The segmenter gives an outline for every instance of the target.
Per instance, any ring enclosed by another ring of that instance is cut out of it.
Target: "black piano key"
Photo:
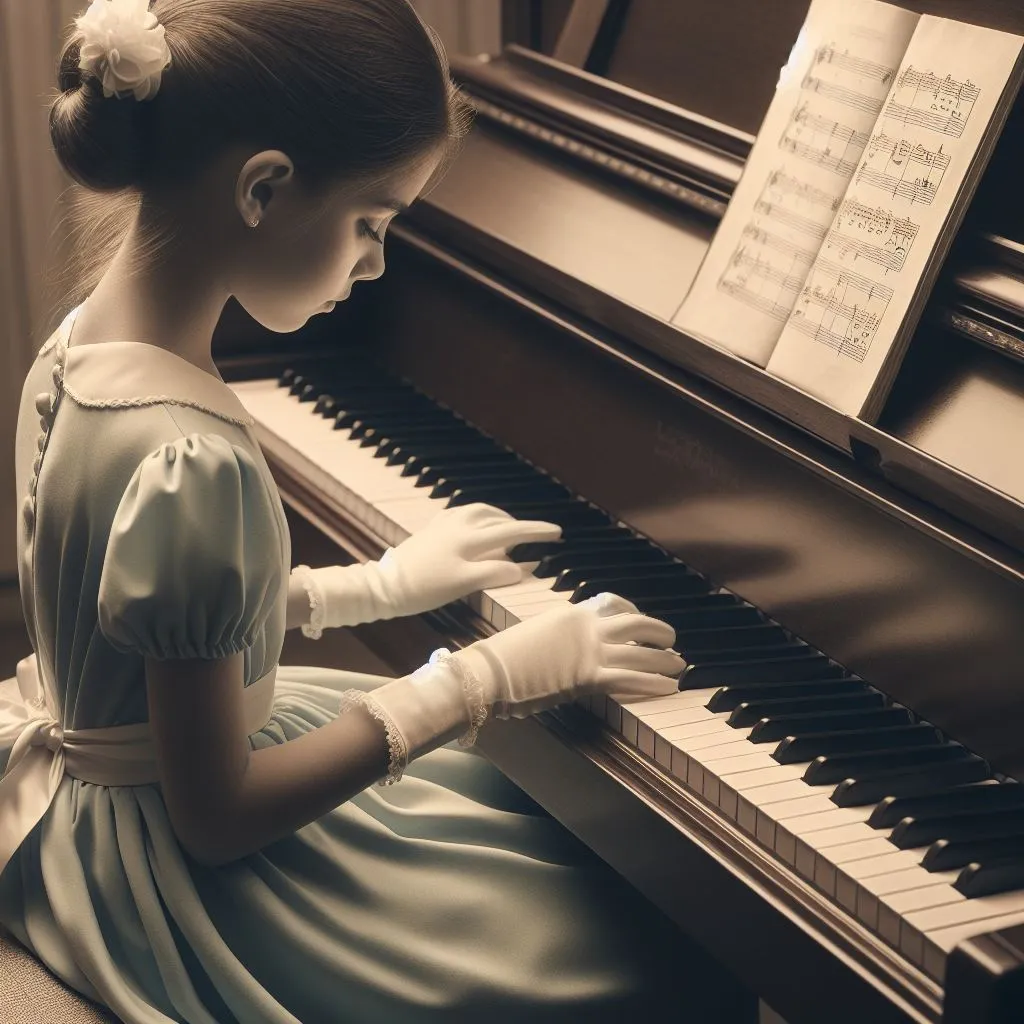
[[[971,810],[989,810],[1024,807],[1024,785],[1013,783],[1004,784],[959,786],[920,796],[887,797],[875,808],[867,822],[872,828],[891,828],[907,817],[925,817]]]
[[[918,722],[917,724],[876,729],[813,733],[784,738],[772,753],[772,759],[781,764],[790,764],[811,761],[820,756],[888,749],[940,745],[943,741],[938,729]]]
[[[529,563],[538,561],[561,545],[561,539],[550,542],[530,542],[517,545],[509,549],[508,556],[510,561],[518,563]]]
[[[979,811],[971,811],[934,818],[905,818],[896,825],[889,837],[890,842],[902,849],[927,845],[941,839],[953,841],[970,840],[982,841],[1013,836],[1024,836],[1024,810],[1019,808]]]
[[[333,429],[339,431],[350,431],[354,425],[380,412],[380,407],[370,399],[353,398],[355,399],[338,401],[333,407]]]
[[[419,431],[427,429],[436,429],[457,430],[462,429],[459,423],[446,415],[433,412],[425,411],[420,413],[376,414],[356,419],[348,428],[350,440],[362,440],[368,437],[375,437],[392,430],[410,430]]]
[[[375,457],[384,458],[399,448],[405,448],[429,445],[433,446],[442,445],[484,450],[477,440],[465,436],[462,432],[446,427],[439,428],[429,427],[406,432],[369,430],[358,442],[360,448],[371,448]]]
[[[781,627],[771,623],[724,625],[720,627],[702,628],[677,628],[679,642],[689,648],[697,650],[717,650],[731,648],[770,647],[791,642],[790,638]],[[675,648],[682,653],[682,648]]]
[[[800,640],[763,646],[739,647],[727,647],[715,649],[688,649],[687,654],[687,662],[694,664],[716,664],[742,661],[761,662],[774,658],[805,656],[810,658],[815,652]]]
[[[334,430],[351,430],[355,425],[375,420],[379,421],[390,415],[411,416],[415,414],[434,415],[434,410],[429,404],[417,401],[396,405],[396,398],[379,391],[366,390],[342,396],[332,395],[333,401],[324,403],[326,416],[328,407],[333,410]]]
[[[530,542],[518,545],[510,550],[510,555],[514,561],[523,562],[539,561],[551,554],[562,550],[563,545],[580,544],[592,545],[600,537],[606,537],[606,542],[613,545],[625,541],[632,542],[633,538],[623,528],[607,527],[598,531],[590,532],[580,531],[575,533],[565,532],[560,540],[549,542]]]
[[[286,388],[290,388],[295,376],[297,372],[294,368],[286,368],[280,376],[277,383],[279,387]]]
[[[881,693],[868,691],[848,694],[818,694],[806,696],[760,699],[743,702],[733,709],[727,720],[727,724],[735,728],[751,726],[762,720],[768,720],[780,714],[795,714],[815,712],[830,713],[883,707],[885,698]],[[677,635],[674,648],[685,657],[685,649]]]
[[[496,450],[491,442],[482,438],[451,434],[447,431],[424,431],[418,436],[412,432],[406,437],[397,438],[389,435],[380,439],[373,445],[360,444],[364,447],[372,447],[374,458],[388,458],[387,465],[397,465],[405,462],[411,454],[430,453],[443,458],[446,453],[455,455],[473,452],[484,454],[493,454]]]
[[[666,563],[666,554],[640,540],[634,542],[618,543],[601,547],[588,547],[584,549],[579,545],[561,551],[543,560],[535,574],[542,578],[553,577],[566,570],[588,571],[604,567],[646,566]]]
[[[963,868],[953,885],[965,897],[974,898],[1014,891],[1024,890],[1024,853],[1020,856],[998,857],[982,862],[972,862]]]
[[[1024,836],[1013,836],[1000,839],[982,840],[964,840],[960,841],[941,839],[931,845],[922,858],[921,866],[931,872],[946,871],[963,868],[972,863],[982,863],[1009,858],[1024,859]]]
[[[955,761],[893,771],[869,773],[865,772],[856,777],[844,779],[836,788],[830,796],[831,801],[842,807],[875,804],[888,796],[908,796],[925,794],[943,789],[949,786],[983,781],[991,778],[989,767],[983,759],[973,754]]]
[[[490,485],[476,485],[469,483],[454,490],[448,498],[447,507],[454,507],[481,502],[501,507],[503,502],[512,501],[554,501],[573,500],[573,496],[565,488],[553,483],[542,481],[525,482]]]
[[[701,689],[759,681],[780,681],[827,678],[831,676],[838,678],[847,676],[845,670],[832,662],[824,655],[808,647],[803,649],[797,654],[781,658],[771,658],[750,662],[725,662],[710,664],[689,664],[680,681],[680,689]]]
[[[301,373],[295,373],[288,388],[289,394],[297,397],[305,386],[310,383],[310,379]]]
[[[469,474],[462,474],[439,477],[433,484],[429,493],[430,498],[439,498],[448,497],[468,480],[472,480],[474,485],[498,485],[512,483],[535,482],[538,477],[527,468],[523,469],[511,466],[505,469],[484,467]],[[422,478],[416,481],[416,486],[428,486]]]
[[[606,514],[601,513],[600,520],[594,523],[575,526],[564,534],[564,539],[582,540],[609,539],[616,536],[627,537],[634,537],[633,532],[626,527],[611,522]]]
[[[369,413],[379,411],[381,399],[385,389],[366,387],[368,388],[352,389],[343,394],[324,391],[318,398],[314,408],[314,412],[326,418],[336,419],[344,412],[348,411],[350,407],[365,407]],[[357,418],[353,412],[352,419]],[[386,389],[389,394],[391,389]]]
[[[709,588],[707,581],[693,574],[681,573],[657,574],[653,572],[649,574],[637,571],[634,575],[592,574],[576,586],[570,598],[571,603],[579,603],[605,591],[616,593],[632,601],[655,595],[674,594],[688,594],[706,592]],[[552,589],[566,590],[556,582]],[[564,577],[564,573],[557,577],[559,581]]]
[[[764,620],[756,609],[742,603],[728,594],[705,594],[679,598],[666,602],[659,599],[653,599],[637,605],[646,613],[667,622],[678,630],[697,628],[717,628],[759,624]],[[667,606],[667,610],[662,610],[662,606]]]
[[[968,759],[970,755],[967,750],[955,742],[929,746],[914,746],[903,748],[823,755],[814,759],[804,773],[803,780],[810,785],[835,785],[849,778],[882,777],[919,766],[929,773],[935,765]]]
[[[456,421],[426,414],[416,417],[405,415],[401,417],[374,414],[356,420],[348,427],[350,438],[359,441],[361,447],[380,445],[388,441],[395,443],[400,441],[415,442],[422,437],[439,437],[471,440],[478,443],[493,445],[493,442]]]
[[[582,502],[576,501],[570,501],[559,503],[531,503],[503,502],[499,507],[517,519],[525,521],[544,521],[558,524],[566,531],[577,528],[600,527],[607,525],[609,521],[606,514]]]
[[[753,743],[778,741],[787,737],[819,732],[888,727],[912,723],[911,715],[906,709],[890,707],[846,712],[831,712],[776,715],[764,718],[754,725],[748,738]],[[838,755],[844,758],[851,755]]]
[[[501,451],[492,453],[452,456],[441,459],[431,459],[423,457],[413,456],[404,463],[401,473],[402,477],[415,476],[430,483],[444,476],[472,472],[474,468],[495,468],[523,464],[512,452]]]
[[[490,442],[471,440],[451,440],[437,443],[428,441],[390,447],[384,450],[378,447],[374,452],[374,457],[386,458],[386,464],[390,466],[405,464],[410,458],[419,457],[434,460],[473,454],[492,458],[494,453]]]
[[[706,704],[707,709],[715,713],[731,711],[745,702],[807,696],[856,694],[873,692],[865,683],[856,679],[817,679],[805,681],[759,682],[721,687]]]
[[[678,583],[678,594],[707,592],[710,588],[705,579],[679,563],[659,562],[635,566],[609,565],[595,566],[591,560],[583,566],[564,569],[559,573],[553,586],[556,591],[572,590],[588,582],[611,590],[622,581],[623,585],[635,586],[624,581],[638,580],[651,581],[674,581]],[[653,592],[675,592],[670,588],[666,591],[657,587]]]

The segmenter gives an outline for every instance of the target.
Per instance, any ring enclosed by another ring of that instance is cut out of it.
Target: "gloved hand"
[[[639,646],[646,643],[664,649],[674,642],[675,632],[668,624],[644,615],[628,600],[608,592],[575,605],[567,604],[520,623],[449,656],[447,661],[425,665],[410,676],[395,680],[366,695],[347,691],[356,699],[383,712],[393,757],[388,782],[397,781],[404,763],[396,768],[396,752],[405,762],[449,740],[473,723],[474,712],[481,704],[499,718],[521,718],[586,694],[602,693],[652,698],[676,692],[685,661],[675,651]]]
[[[378,562],[305,570],[316,588],[323,607],[322,623],[311,623],[311,629],[352,625],[427,612],[478,590],[516,584],[528,576],[538,563],[515,563],[508,559],[508,549],[521,543],[559,540],[562,527],[542,521],[518,521],[500,509],[481,503],[443,509],[432,521],[394,548],[389,548]]]

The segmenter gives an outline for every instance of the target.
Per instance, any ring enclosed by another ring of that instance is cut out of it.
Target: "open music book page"
[[[689,293],[673,319],[673,325],[764,367],[785,325],[859,161],[920,16],[877,0],[813,0],[732,199]]]
[[[1020,86],[1023,40],[1020,36],[922,15],[863,154],[766,369],[848,414],[872,421],[878,417],[920,313]]]

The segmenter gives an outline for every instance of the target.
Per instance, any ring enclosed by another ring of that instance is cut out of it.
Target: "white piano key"
[[[964,898],[937,906],[908,912],[905,917],[908,924],[927,934],[941,929],[1003,916],[1010,913],[1024,913],[1024,893],[1017,891],[969,899]]]
[[[935,980],[942,981],[944,976],[946,956],[962,941],[972,936],[1024,923],[1024,909],[1011,913],[943,928],[928,933],[925,937],[924,960],[923,967]]]

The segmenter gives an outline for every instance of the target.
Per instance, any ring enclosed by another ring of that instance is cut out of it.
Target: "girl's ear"
[[[292,181],[295,166],[287,154],[276,150],[267,150],[256,154],[247,160],[240,172],[236,183],[235,196],[235,205],[246,224],[261,216],[273,197],[274,188]]]

